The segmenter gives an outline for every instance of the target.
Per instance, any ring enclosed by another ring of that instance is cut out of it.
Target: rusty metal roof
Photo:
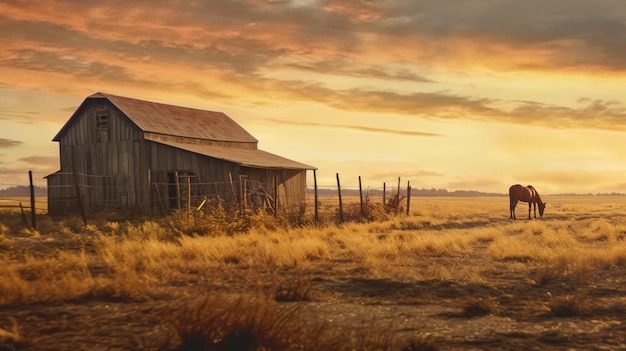
[[[140,100],[103,93],[100,92],[87,97],[83,105],[93,99],[107,99],[143,131],[167,135],[203,139],[207,140],[250,143],[258,143],[256,139],[227,115],[221,112],[208,111]],[[66,124],[53,140],[57,140],[70,122]]]
[[[279,169],[290,169],[313,170],[317,168],[298,162],[258,149],[246,149],[208,145],[180,143],[168,141],[156,140],[151,141],[166,145],[217,159],[229,161],[238,164],[242,166],[251,167],[274,168]]]
[[[258,140],[251,135],[233,120],[224,113],[194,109],[140,100],[103,93],[98,93],[88,96],[53,139],[53,141],[60,141],[63,134],[80,114],[81,109],[94,99],[106,99],[115,106],[144,132],[149,132],[143,135],[148,140],[203,155],[232,162],[242,166],[283,169],[293,169],[312,170],[317,168],[257,149]],[[151,137],[148,133],[210,140],[253,144],[253,148],[241,148],[199,144],[192,144],[158,140],[157,136]]]

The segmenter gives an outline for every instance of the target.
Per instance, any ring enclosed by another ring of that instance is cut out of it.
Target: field
[[[132,222],[108,219],[91,220],[85,228],[79,218],[60,220],[39,216],[37,232],[22,228],[18,217],[5,214],[0,229],[0,350],[434,350],[626,350],[626,197],[556,197],[544,196],[547,206],[544,219],[528,220],[526,203],[517,207],[518,220],[509,220],[508,198],[411,198],[411,213],[383,216],[372,222],[336,224],[327,217],[322,224],[292,226],[261,213],[242,220],[221,211],[182,221],[180,216]]]

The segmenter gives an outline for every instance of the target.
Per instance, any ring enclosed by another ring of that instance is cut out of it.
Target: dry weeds
[[[124,309],[141,309],[145,315],[126,331],[138,333],[132,344],[117,349],[202,349],[206,350],[255,349],[278,350],[298,349],[419,350],[466,348],[531,349],[551,348],[554,339],[571,348],[586,348],[596,344],[619,349],[626,341],[611,330],[624,330],[624,299],[623,270],[626,263],[626,216],[622,211],[626,199],[618,197],[552,197],[543,220],[509,220],[507,198],[413,198],[411,215],[387,215],[379,221],[335,224],[288,226],[283,221],[263,214],[251,215],[244,222],[222,211],[181,222],[180,216],[132,222],[100,219],[84,227],[76,218],[60,221],[42,217],[38,231],[19,229],[19,222],[7,215],[0,228],[0,349],[50,349],[40,342],[49,334],[71,332],[71,315],[64,323],[49,318],[48,308],[84,309],[82,317],[115,324],[116,313],[104,316],[88,306],[104,304]],[[58,349],[81,349],[80,334],[51,346]],[[107,342],[107,330],[93,335],[88,329],[81,337]],[[556,319],[570,318],[570,327],[554,330]],[[125,333],[112,324],[110,333]],[[88,326],[93,321],[80,319]]]

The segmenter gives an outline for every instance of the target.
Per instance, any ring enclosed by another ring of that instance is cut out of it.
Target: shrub
[[[246,296],[230,297],[218,294],[206,297],[179,310],[175,315],[172,323],[180,339],[179,350],[289,350],[300,343],[294,337],[306,335],[299,330],[305,325],[295,321],[298,304],[288,308],[279,309],[275,301],[265,296]]]
[[[473,317],[484,316],[490,314],[494,312],[494,307],[492,302],[488,300],[482,299],[473,298],[465,301],[462,305],[462,316],[467,317]]]
[[[14,318],[10,318],[11,327],[7,329],[3,326],[0,330],[0,350],[14,350],[21,349],[23,345],[19,332],[17,322]]]
[[[362,222],[366,222],[381,221],[387,219],[385,208],[382,204],[374,202],[369,195],[366,193],[363,199],[363,203],[362,207],[360,201],[356,203],[351,203],[345,206],[344,213],[344,220],[347,221]]]
[[[396,193],[389,197],[386,202],[384,207],[386,212],[389,213],[397,214],[403,212],[404,209],[403,209],[402,205],[406,197],[402,194]]]
[[[274,288],[274,297],[276,301],[280,301],[284,302],[291,301],[310,301],[311,281],[308,279],[299,278],[293,279],[294,280],[288,279],[283,280],[278,286]]]
[[[558,297],[552,298],[549,302],[547,307],[554,316],[559,317],[569,317],[588,313],[590,308],[585,300],[569,295]]]
[[[432,338],[428,337],[414,337],[407,341],[405,346],[400,351],[435,351],[440,350]]]

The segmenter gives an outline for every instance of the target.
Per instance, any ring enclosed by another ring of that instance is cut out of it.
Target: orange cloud
[[[13,140],[4,138],[0,138],[0,149],[7,148],[12,148],[17,147],[23,144],[23,142],[18,140]]]
[[[287,121],[283,120],[271,119],[267,119],[265,120],[272,123],[281,124],[285,124],[298,126],[305,127],[322,127],[346,129],[360,131],[379,133],[391,134],[405,136],[432,137],[439,137],[443,135],[435,133],[405,130],[397,130],[384,128],[361,126],[363,125],[351,125],[337,124],[323,123],[301,122]]]

